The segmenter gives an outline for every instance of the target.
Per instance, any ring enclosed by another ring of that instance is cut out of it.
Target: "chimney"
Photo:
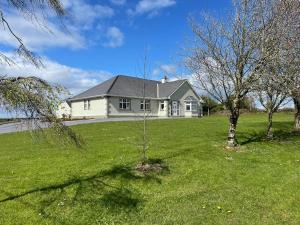
[[[166,76],[165,75],[161,81],[161,83],[167,83],[168,81],[168,77]]]

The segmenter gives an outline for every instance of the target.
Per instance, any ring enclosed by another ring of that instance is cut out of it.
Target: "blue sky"
[[[0,64],[2,74],[9,75],[26,76],[33,75],[38,76],[51,82],[60,84],[68,88],[72,94],[76,94],[93,86],[115,75],[121,74],[139,76],[141,72],[140,66],[146,49],[148,53],[149,72],[148,79],[160,79],[167,72],[170,76],[179,75],[188,76],[188,72],[179,64],[181,49],[192,35],[187,19],[189,15],[200,16],[200,12],[209,12],[219,16],[225,15],[231,7],[231,0],[98,0],[61,0],[67,13],[64,23],[66,28],[57,23],[56,17],[50,12],[47,18],[42,19],[39,24],[22,17],[19,12],[11,9],[4,10],[4,15],[16,34],[20,36],[29,48],[42,57],[45,68],[39,69],[17,57],[13,53],[17,44],[7,30],[1,27],[0,44],[0,51],[14,58],[18,66],[9,66],[5,64]],[[1,8],[5,8],[4,3],[0,3]],[[50,28],[45,30],[44,26]]]
[[[140,66],[146,47],[149,60],[149,79],[160,79],[166,71],[170,74],[179,74],[184,73],[184,69],[180,67],[179,63],[181,49],[185,44],[187,39],[191,37],[191,31],[186,19],[190,15],[198,16],[200,12],[212,12],[222,15],[231,7],[231,0],[105,0],[99,1],[93,0],[62,0],[67,13],[65,24],[69,32],[57,22],[51,14],[44,22],[50,29],[52,33],[35,23],[33,25],[27,20],[22,18],[18,12],[10,10],[5,13],[6,18],[11,24],[14,30],[30,48],[43,58],[46,69],[38,70],[27,63],[19,63],[18,69],[2,65],[2,71],[9,75],[36,75],[52,82],[60,83],[70,89],[71,93],[75,94],[92,86],[110,77],[118,74],[139,75],[141,71]],[[16,42],[6,30],[2,30],[0,38],[0,49],[10,54],[16,46]],[[20,58],[15,61],[21,62]]]
[[[174,4],[154,10],[149,11],[133,16],[128,15],[128,10],[134,8],[138,3],[138,1],[129,1],[121,6],[114,6],[106,2],[111,7],[115,10],[115,17],[103,20],[104,26],[112,26],[117,28],[122,32],[124,36],[122,44],[113,48],[104,46],[101,40],[92,40],[96,42],[86,48],[75,51],[71,49],[64,49],[63,51],[59,48],[48,49],[47,54],[50,58],[70,66],[79,67],[86,70],[107,70],[114,74],[135,74],[137,65],[143,56],[145,47],[148,46],[149,62],[153,68],[166,64],[174,64],[177,60],[179,52],[185,41],[185,39],[191,35],[190,29],[187,23],[187,18],[191,13],[196,15],[201,11],[216,11],[223,12],[225,7],[229,8],[230,0],[182,0],[180,1],[161,1],[164,2],[174,2]],[[94,32],[87,34],[89,39],[93,39]],[[99,1],[90,1],[91,4]]]

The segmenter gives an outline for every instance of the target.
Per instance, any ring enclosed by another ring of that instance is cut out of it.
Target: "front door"
[[[172,101],[172,116],[178,116],[179,114],[179,113],[178,110],[179,112],[178,107],[178,102],[176,101]]]

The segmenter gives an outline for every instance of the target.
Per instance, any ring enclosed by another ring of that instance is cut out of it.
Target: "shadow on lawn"
[[[242,145],[246,145],[252,143],[262,142],[275,141],[280,141],[280,142],[293,140],[296,136],[300,137],[300,135],[299,134],[292,131],[291,130],[292,124],[287,122],[274,122],[274,127],[280,127],[280,130],[275,130],[274,133],[274,138],[272,139],[268,139],[266,133],[266,131],[254,131],[246,133],[239,135],[239,140],[240,138],[239,144]]]
[[[138,210],[139,208],[143,207],[144,200],[138,190],[132,187],[133,182],[139,181],[144,182],[161,183],[161,179],[155,173],[143,174],[139,173],[130,167],[125,165],[117,165],[108,170],[102,171],[94,175],[86,177],[74,177],[64,182],[30,190],[20,194],[13,194],[2,190],[0,191],[9,197],[0,200],[0,204],[6,202],[13,200],[17,200],[23,204],[35,210],[46,219],[54,220],[60,224],[66,223],[53,212],[57,206],[62,207],[65,205],[69,206],[80,205],[88,206],[92,210],[103,210],[108,209],[111,213],[122,211],[126,213]],[[23,197],[24,197],[30,194],[46,194],[39,197],[38,204],[33,204],[32,201],[25,201]],[[70,190],[72,193],[70,196]]]

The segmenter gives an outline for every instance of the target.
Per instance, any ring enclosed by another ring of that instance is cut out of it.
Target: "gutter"
[[[103,94],[105,95],[100,95],[85,97],[73,99],[69,99],[69,102],[79,101],[81,100],[85,100],[101,97],[115,97],[128,98],[143,99],[143,97],[135,96],[131,96],[117,95],[113,95]],[[146,99],[155,100],[160,100],[169,99],[166,97],[162,98],[146,97]]]

